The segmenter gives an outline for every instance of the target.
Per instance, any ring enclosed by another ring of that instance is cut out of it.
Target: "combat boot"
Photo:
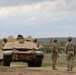
[[[71,65],[70,71],[72,71],[73,67],[73,65]]]
[[[54,65],[52,68],[52,70],[58,70],[57,67],[56,69]]]
[[[56,67],[54,70],[58,70]]]
[[[67,66],[68,70],[67,68],[67,71],[70,71],[70,66]]]

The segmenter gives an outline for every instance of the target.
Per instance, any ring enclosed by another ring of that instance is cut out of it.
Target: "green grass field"
[[[67,62],[66,64],[67,61],[66,60],[66,54],[62,53],[63,54],[59,54],[59,57],[57,61],[57,66],[61,67],[62,65],[63,67],[66,66]],[[42,66],[51,66],[52,61],[51,58],[51,54],[45,54],[44,57]],[[75,56],[74,65],[76,68],[76,58]]]

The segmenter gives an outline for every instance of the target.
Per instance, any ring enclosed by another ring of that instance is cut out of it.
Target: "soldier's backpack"
[[[74,43],[72,42],[68,42],[68,50],[70,51],[74,51]]]

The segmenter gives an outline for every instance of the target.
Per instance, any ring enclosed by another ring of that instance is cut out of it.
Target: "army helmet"
[[[68,41],[72,41],[72,37],[68,37]]]
[[[36,38],[32,41],[37,42],[37,38]]]
[[[57,38],[55,38],[54,37],[53,42],[57,42]]]
[[[19,39],[23,39],[23,37],[20,33],[17,37],[17,41]]]

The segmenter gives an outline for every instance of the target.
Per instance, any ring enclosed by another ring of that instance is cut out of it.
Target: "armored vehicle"
[[[7,41],[4,45],[3,47],[4,57],[4,64],[2,65],[6,66],[10,66],[10,63],[13,62],[19,61],[26,62],[28,63],[28,67],[40,67],[41,66],[44,55],[45,54],[41,51],[39,51],[39,44],[38,40],[33,38],[30,36],[29,36],[25,38],[21,35],[18,35],[17,38],[12,38],[14,37],[10,36],[7,38],[6,37]]]
[[[0,49],[0,65],[3,65],[3,52],[1,48]],[[1,46],[0,45],[0,47],[1,47]]]

